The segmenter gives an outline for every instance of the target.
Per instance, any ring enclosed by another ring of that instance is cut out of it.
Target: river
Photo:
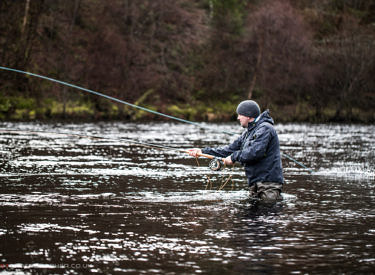
[[[217,130],[241,132],[238,123],[214,124],[208,122],[203,130],[191,125],[171,123],[134,123],[112,122],[88,123],[18,123],[2,122],[0,126],[0,214],[0,272],[23,274],[74,274],[167,273],[171,274],[188,273],[221,274],[274,273],[369,273],[375,271],[375,125],[283,124],[276,125],[282,150],[315,171],[310,173],[287,158],[283,158],[283,169],[286,182],[282,201],[271,207],[249,202],[243,168],[236,166],[215,172],[208,169],[208,159],[195,159],[176,150],[160,150],[135,144],[123,139],[178,148],[224,145],[233,140],[234,136],[218,133]]]

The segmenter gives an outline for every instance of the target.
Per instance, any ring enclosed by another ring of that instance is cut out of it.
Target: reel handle
[[[214,158],[210,161],[209,166],[209,168],[214,171],[218,171],[221,170],[224,165],[223,160],[219,158]]]

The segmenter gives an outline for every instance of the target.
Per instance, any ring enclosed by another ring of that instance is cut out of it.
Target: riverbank
[[[46,98],[39,101],[33,98],[15,97],[0,97],[0,121],[26,121],[39,120],[43,121],[54,120],[82,121],[109,120],[141,121],[148,120],[163,120],[164,118],[148,112],[141,110],[100,99],[96,101],[80,100],[63,102],[52,98]],[[322,110],[320,114],[317,114],[315,108],[306,104],[300,104],[296,105],[285,105],[283,106],[273,105],[269,107],[272,117],[278,122],[309,122],[320,123],[331,122],[354,123],[373,123],[375,120],[375,113],[366,112],[353,108],[351,114],[343,113],[338,117],[335,109],[326,108]],[[209,104],[197,101],[192,104],[174,104],[154,106],[150,104],[140,104],[140,106],[147,108],[151,110],[188,120],[195,121],[200,121],[223,122],[235,120],[236,118],[235,110],[237,106],[237,102],[212,102]]]

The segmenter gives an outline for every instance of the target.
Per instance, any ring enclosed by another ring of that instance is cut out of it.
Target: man
[[[283,177],[278,136],[273,126],[274,122],[270,116],[268,110],[264,111],[261,115],[259,106],[255,101],[249,100],[245,100],[240,103],[237,108],[238,119],[242,127],[247,129],[244,133],[231,144],[223,147],[215,148],[211,148],[207,147],[202,150],[197,148],[189,149],[189,155],[196,156],[202,153],[224,158],[224,164],[229,165],[239,162],[244,166],[250,190],[250,195],[265,201],[273,202],[280,198],[284,180]]]

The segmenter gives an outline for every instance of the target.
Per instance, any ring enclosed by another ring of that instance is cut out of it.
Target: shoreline
[[[149,112],[99,98],[91,99],[83,98],[62,102],[57,98],[45,98],[41,99],[21,97],[0,96],[0,121],[7,121],[11,122],[24,121],[50,121],[73,122],[116,121],[126,121],[130,122],[145,121],[167,121],[171,119],[165,118]],[[260,106],[266,106],[262,111],[269,109],[272,118],[278,123],[341,123],[370,124],[375,122],[375,115],[373,112],[365,111],[355,108],[350,109],[350,113],[343,111],[338,115],[337,109],[333,106],[321,109],[318,114],[316,108],[305,102],[300,102],[295,104],[283,105],[278,105],[270,103],[270,106],[260,100]],[[237,101],[223,101],[202,102],[196,100],[190,103],[165,103],[155,102],[152,104],[145,102],[135,102],[138,106],[181,119],[197,122],[225,122],[236,121],[237,116],[235,112],[237,105]]]

